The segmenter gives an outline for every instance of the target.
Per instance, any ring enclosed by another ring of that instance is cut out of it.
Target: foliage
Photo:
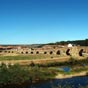
[[[83,46],[88,46],[88,39],[84,39],[86,40],[80,40],[68,41],[62,41],[54,43],[50,43],[47,45],[55,45],[56,44],[65,45],[70,43]]]
[[[13,84],[22,83],[28,80],[29,80],[29,70],[25,68],[21,67],[19,67],[21,66],[17,64],[13,65],[8,65],[7,67],[7,65],[2,63],[0,67],[0,84],[4,84],[2,83],[9,84]]]
[[[50,70],[38,67],[39,66],[30,67],[22,66],[18,64],[12,65],[8,64],[10,65],[7,65],[3,63],[0,65],[0,86],[9,84],[13,84],[20,85],[26,82],[30,82],[28,83],[38,80],[43,80],[48,79],[55,76],[57,74],[52,70]]]

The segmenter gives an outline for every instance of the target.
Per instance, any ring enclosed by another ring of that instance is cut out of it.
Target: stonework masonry
[[[0,48],[0,54],[5,54],[9,53],[14,54],[14,53],[19,54],[47,54],[54,55],[52,54],[56,55],[54,54],[59,55],[65,56],[66,55],[68,55],[66,53],[69,48],[69,50],[68,54],[69,52],[71,56],[79,56],[79,53],[82,48],[83,50],[82,54],[83,53],[84,53],[88,54],[88,47],[84,46],[78,46],[68,47],[66,46],[62,47],[58,46],[54,46],[50,45],[51,46],[48,45],[46,46],[44,46],[40,48],[27,48],[29,47],[24,48],[20,47],[11,48],[7,49],[9,48],[2,48],[4,47]]]

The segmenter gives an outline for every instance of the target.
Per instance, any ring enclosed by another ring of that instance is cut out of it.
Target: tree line
[[[65,45],[70,43],[76,45],[84,46],[88,46],[88,39],[84,39],[86,40],[79,40],[67,41],[63,41],[52,43],[48,43],[48,45]]]

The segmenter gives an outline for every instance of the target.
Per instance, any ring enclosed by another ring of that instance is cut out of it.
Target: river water
[[[84,86],[88,85],[88,76],[84,76],[86,77],[76,77],[63,79],[55,79],[47,81],[45,81],[34,84],[29,85],[27,88],[53,88],[53,86],[56,88],[56,87],[59,88],[58,85],[62,85],[62,87],[60,88],[65,88],[64,85],[65,84],[73,86],[70,88],[79,88],[79,85]]]

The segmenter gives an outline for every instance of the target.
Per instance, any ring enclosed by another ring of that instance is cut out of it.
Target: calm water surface
[[[78,88],[79,85],[84,86],[88,85],[88,76],[84,76],[86,77],[76,77],[64,79],[57,79],[46,81],[41,82],[34,84],[28,86],[27,88],[52,88],[52,86],[58,87],[56,86],[60,85],[69,84],[74,86],[71,88]]]

